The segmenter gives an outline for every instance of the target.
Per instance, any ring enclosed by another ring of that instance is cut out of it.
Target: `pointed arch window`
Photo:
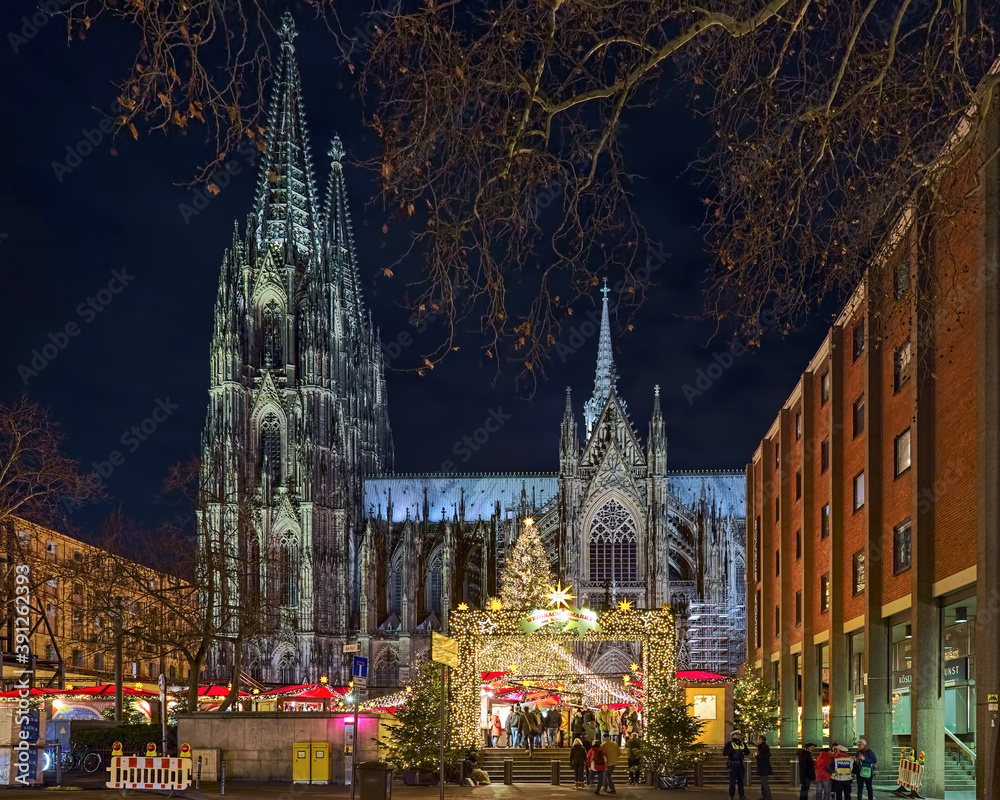
[[[292,654],[286,651],[281,656],[278,666],[278,678],[280,682],[289,685],[297,683],[297,671],[294,658]]]
[[[270,413],[265,416],[260,427],[260,444],[261,466],[262,472],[269,480],[272,486],[280,485],[282,476],[282,454],[280,424],[276,414]]]
[[[278,557],[278,595],[280,605],[290,607],[299,606],[299,569],[298,546],[296,541],[283,538],[280,545]]]
[[[382,687],[392,687],[398,685],[399,679],[399,663],[398,656],[395,649],[391,647],[384,647],[378,654],[374,667],[375,679],[375,685]]]
[[[265,305],[261,316],[262,352],[262,366],[266,367],[281,368],[284,364],[282,334],[282,312],[277,302],[273,300]]]
[[[611,499],[600,508],[591,522],[589,543],[590,553],[590,581],[610,583],[637,581],[637,539],[635,518],[618,500]]]
[[[425,598],[426,609],[428,613],[432,613],[437,614],[440,618],[441,610],[442,580],[442,564],[440,554],[432,560],[427,580]]]
[[[387,614],[396,614],[401,617],[402,611],[402,584],[403,572],[402,557],[398,556],[393,561],[390,567],[388,581]]]

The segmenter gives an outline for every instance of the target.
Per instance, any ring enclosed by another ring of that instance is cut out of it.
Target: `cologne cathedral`
[[[555,575],[574,588],[581,605],[603,609],[628,598],[636,607],[657,608],[667,602],[680,612],[682,666],[732,674],[745,657],[745,479],[743,471],[686,472],[668,469],[667,441],[657,388],[644,443],[617,390],[606,288],[604,292],[593,391],[582,407],[582,427],[569,388],[552,471],[517,474],[394,474],[381,345],[360,293],[361,275],[374,273],[374,266],[355,251],[339,138],[332,141],[327,189],[321,203],[313,172],[290,18],[282,29],[282,60],[270,108],[255,208],[224,255],[214,316],[208,413],[202,441],[200,536],[206,551],[218,554],[219,620],[243,643],[238,653],[216,652],[208,670],[221,676],[234,669],[260,681],[291,683],[328,675],[331,681],[348,679],[349,663],[343,645],[356,643],[370,659],[369,686],[392,688],[407,682],[410,666],[426,656],[432,631],[447,632],[449,611],[463,602],[477,608],[496,595],[504,558],[527,517],[535,520]],[[606,644],[584,655],[588,668],[601,673],[626,673],[633,654]]]

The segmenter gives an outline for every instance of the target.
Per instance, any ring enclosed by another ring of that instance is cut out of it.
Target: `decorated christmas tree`
[[[777,698],[773,689],[767,685],[751,664],[747,663],[743,665],[742,676],[735,682],[734,693],[734,727],[742,732],[744,741],[755,743],[759,734],[764,734],[776,728],[779,708]]]
[[[686,702],[684,689],[672,680],[664,680],[659,687],[646,687],[648,701],[643,728],[644,733],[641,750],[645,768],[657,774],[670,775],[687,768],[700,759],[702,746],[695,743],[705,723],[690,714],[691,705]]]
[[[386,760],[394,765],[399,770],[424,770],[434,772],[438,770],[440,761],[441,705],[441,665],[431,660],[420,665],[415,671],[405,705],[396,712],[394,723],[387,725],[387,737],[379,744],[387,749]],[[454,772],[461,758],[461,751],[453,745],[453,732],[450,726],[445,727],[445,746],[446,772]]]
[[[551,592],[555,581],[536,527],[530,518],[525,521],[522,531],[507,556],[500,580],[501,593],[500,599],[504,609],[526,609],[543,608],[548,605],[547,595]]]

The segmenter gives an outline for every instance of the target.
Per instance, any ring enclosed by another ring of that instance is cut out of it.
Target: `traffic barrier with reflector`
[[[190,745],[186,743],[182,743],[179,749],[179,756],[182,758],[192,758],[192,753]]]
[[[179,757],[118,756],[111,759],[110,778],[106,784],[108,788],[123,789],[186,790],[190,784],[191,759]]]
[[[119,740],[113,743],[111,756],[114,757],[123,756],[123,745]]]
[[[924,766],[915,760],[904,759],[900,761],[897,782],[901,788],[916,792],[921,788]]]
[[[146,750],[146,757],[156,757],[157,755],[156,744],[152,742],[147,743]]]

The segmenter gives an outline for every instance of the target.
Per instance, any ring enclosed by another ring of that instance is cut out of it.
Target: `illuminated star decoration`
[[[549,605],[557,608],[561,607],[565,608],[569,608],[569,601],[577,597],[570,594],[571,586],[561,587],[561,580],[556,587],[550,587],[551,591],[545,595],[549,602]]]
[[[630,664],[630,668],[633,672],[637,673],[639,670],[639,666],[637,663],[633,662],[634,663]]]
[[[458,604],[458,610],[462,611],[469,610],[469,607],[467,603],[463,602]]]
[[[321,684],[325,684],[329,681],[328,680],[327,676],[321,676],[319,680]]]
[[[492,598],[490,601],[490,611],[499,611],[502,609],[502,605],[501,601],[497,598]]]
[[[134,688],[138,690],[142,690],[143,689],[143,685],[141,682],[137,682],[134,684]]]
[[[620,611],[627,612],[632,610],[633,606],[631,600],[625,598],[618,603],[618,607]]]

